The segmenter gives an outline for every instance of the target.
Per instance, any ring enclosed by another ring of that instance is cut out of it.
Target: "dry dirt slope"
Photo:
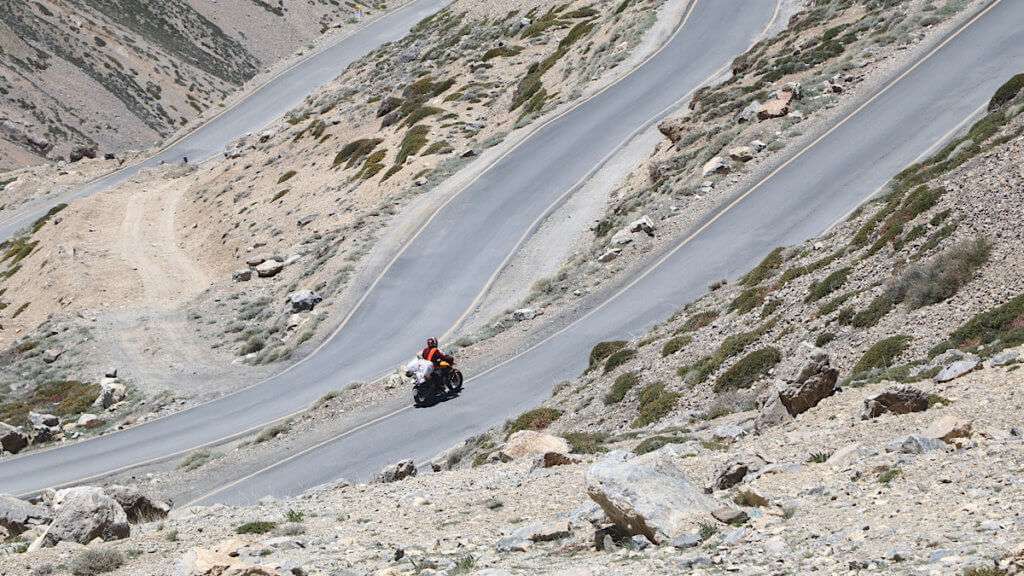
[[[145,147],[189,124],[265,68],[335,26],[343,26],[386,7],[381,1],[335,3],[325,0],[298,2],[252,0],[143,2],[136,0],[5,0],[0,3],[0,171],[67,156],[76,149],[110,152]]]

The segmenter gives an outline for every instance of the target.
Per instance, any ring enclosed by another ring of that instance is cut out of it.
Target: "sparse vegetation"
[[[603,444],[609,439],[610,435],[604,432],[570,432],[563,435],[570,445],[573,453],[582,454],[595,454],[607,451]]]
[[[238,526],[235,531],[238,534],[265,534],[270,532],[276,528],[277,524],[276,522],[268,521],[251,521]]]
[[[609,373],[632,359],[636,356],[636,350],[629,348],[624,348],[612,353],[605,362],[604,373]]]
[[[829,275],[821,281],[812,283],[808,295],[804,301],[808,303],[815,302],[831,294],[843,286],[846,282],[852,270],[848,267],[837,270]]]
[[[562,411],[557,409],[545,407],[541,407],[524,413],[507,425],[506,429],[508,436],[516,432],[526,430],[540,431],[548,427],[562,415]]]
[[[809,463],[824,463],[828,461],[832,454],[832,452],[822,451],[811,453],[807,461]]]
[[[297,171],[293,170],[289,170],[281,175],[277,180],[277,184],[281,184],[291,179],[297,175]]]
[[[662,357],[667,357],[681,350],[690,344],[693,340],[692,336],[686,335],[682,335],[671,338],[663,346],[661,352]]]
[[[953,332],[949,338],[931,349],[930,354],[935,355],[951,348],[970,350],[999,341],[1001,347],[1013,347],[1024,343],[1024,295],[1020,295],[1000,306],[978,314]]]
[[[638,396],[639,403],[638,408],[639,414],[632,424],[633,428],[641,428],[660,420],[673,410],[679,398],[679,394],[670,391],[661,383],[651,383],[641,390]]]
[[[908,347],[911,341],[911,336],[899,335],[883,339],[869,348],[851,370],[855,376],[875,370],[884,369],[892,366],[895,361]]]
[[[690,441],[692,438],[685,436],[656,435],[646,438],[637,445],[632,451],[639,455],[655,451],[669,444],[678,444]]]
[[[625,372],[617,377],[610,390],[605,397],[603,402],[607,405],[612,405],[621,402],[629,391],[639,383],[640,379],[639,375],[635,372]]]
[[[628,344],[626,341],[605,341],[597,344],[593,347],[589,357],[588,371],[594,369],[613,353],[622,349]]]
[[[941,302],[953,296],[965,285],[972,280],[979,269],[987,262],[991,252],[991,243],[982,237],[956,244],[928,261],[911,267],[902,273],[889,290],[889,296],[893,302],[906,304],[911,310]]]
[[[285,421],[266,427],[257,434],[253,442],[257,444],[272,440],[277,437],[290,431],[291,427],[291,421]]]
[[[121,551],[113,548],[83,548],[72,559],[67,567],[74,576],[91,576],[115,571],[125,563],[125,556]]]
[[[179,469],[186,471],[193,471],[198,469],[216,457],[214,453],[208,450],[203,449],[192,452],[185,457],[178,466]]]
[[[782,355],[778,349],[773,347],[766,347],[754,351],[745,356],[724,372],[718,379],[715,385],[716,392],[750,387],[754,382],[781,361]]]

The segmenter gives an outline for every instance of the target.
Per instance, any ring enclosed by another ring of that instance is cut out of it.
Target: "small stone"
[[[237,270],[232,273],[232,279],[236,282],[246,282],[251,280],[252,276],[252,269],[245,269],[243,270]]]
[[[670,542],[670,546],[671,546],[677,549],[686,549],[698,546],[702,541],[698,535],[690,533],[685,533],[673,538]]]
[[[283,270],[284,266],[283,262],[276,260],[266,260],[255,267],[258,277],[265,278],[274,277]]]
[[[749,516],[745,511],[731,507],[721,507],[712,512],[713,517],[723,523],[731,525],[740,525],[745,523],[749,520]]]

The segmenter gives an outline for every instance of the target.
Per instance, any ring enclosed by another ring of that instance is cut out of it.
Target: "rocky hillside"
[[[578,247],[555,274],[538,279],[534,290],[516,308],[528,307],[551,315],[577,295],[590,293],[636,272],[651,254],[657,254],[675,242],[723,202],[748,187],[880,88],[882,84],[940,41],[954,26],[971,15],[982,2],[932,2],[923,0],[892,2],[831,0],[809,3],[792,15],[782,31],[763,40],[733,61],[729,79],[697,90],[687,107],[658,125],[665,139],[622,183],[597,201],[605,203],[600,217],[574,241]],[[489,336],[514,324],[510,315],[489,319],[475,339]],[[642,228],[648,234],[634,234]]]
[[[197,120],[255,75],[332,28],[346,26],[387,7],[383,2],[293,2],[252,0],[139,2],[135,0],[86,0],[26,2],[6,0],[0,4],[0,171],[51,160],[75,159],[145,147]]]
[[[253,507],[185,507],[156,522],[131,525],[129,512],[138,501],[162,511],[159,500],[143,494],[169,492],[184,474],[208,474],[211,463],[251,449],[282,450],[305,425],[265,431],[221,456],[202,451],[182,458],[176,474],[149,475],[141,487],[88,488],[45,494],[36,507],[5,500],[2,524],[12,535],[0,564],[9,573],[135,574],[298,574],[453,575],[588,574],[767,574],[844,573],[1008,575],[1024,574],[1019,472],[1024,468],[1024,435],[1019,422],[1020,355],[1024,345],[1024,287],[1020,282],[1020,208],[1014,194],[1024,180],[1017,161],[1024,149],[1024,94],[1015,78],[994,95],[987,115],[935,155],[901,172],[884,195],[824,237],[773,252],[734,286],[717,284],[706,296],[639,340],[597,343],[585,375],[557,387],[545,405],[434,457],[424,471],[408,460],[386,468],[369,484],[332,483],[290,500],[264,499]],[[344,413],[347,403],[332,394],[299,419],[313,421]]]
[[[120,187],[56,211],[4,246],[0,264],[0,338],[11,360],[0,367],[0,385],[20,424],[28,423],[28,412],[54,413],[53,401],[37,405],[34,391],[53,381],[85,382],[94,393],[104,373],[115,366],[134,393],[102,418],[109,426],[126,421],[141,422],[169,409],[222,393],[268,372],[265,367],[308,351],[332,326],[358,287],[352,285],[368,254],[381,240],[397,242],[409,232],[397,215],[402,209],[429,207],[444,199],[444,190],[428,194],[452,176],[474,168],[474,160],[519,140],[540,120],[622,72],[656,21],[657,1],[559,4],[538,1],[513,7],[476,0],[462,0],[419,24],[409,38],[374,51],[280,122],[229,147],[223,159],[201,167],[168,167],[143,173]],[[39,180],[20,175],[12,190],[39,189]],[[77,410],[56,414],[69,424],[93,402],[89,399]],[[107,428],[99,427],[73,433],[88,435]],[[52,363],[40,356],[50,349]]]

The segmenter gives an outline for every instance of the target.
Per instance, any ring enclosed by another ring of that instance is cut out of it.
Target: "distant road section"
[[[162,162],[177,163],[187,157],[190,162],[201,162],[223,152],[227,144],[246,134],[259,131],[297,106],[310,94],[335,79],[352,63],[385,43],[403,38],[416,23],[447,5],[449,0],[415,0],[408,5],[378,19],[332,45],[302,60],[254,91],[234,106],[147,160],[131,165],[64,195],[30,202],[19,208],[15,214],[0,221],[0,241],[10,238],[59,203],[66,203],[115,186],[129,179],[143,169],[159,166]]]

